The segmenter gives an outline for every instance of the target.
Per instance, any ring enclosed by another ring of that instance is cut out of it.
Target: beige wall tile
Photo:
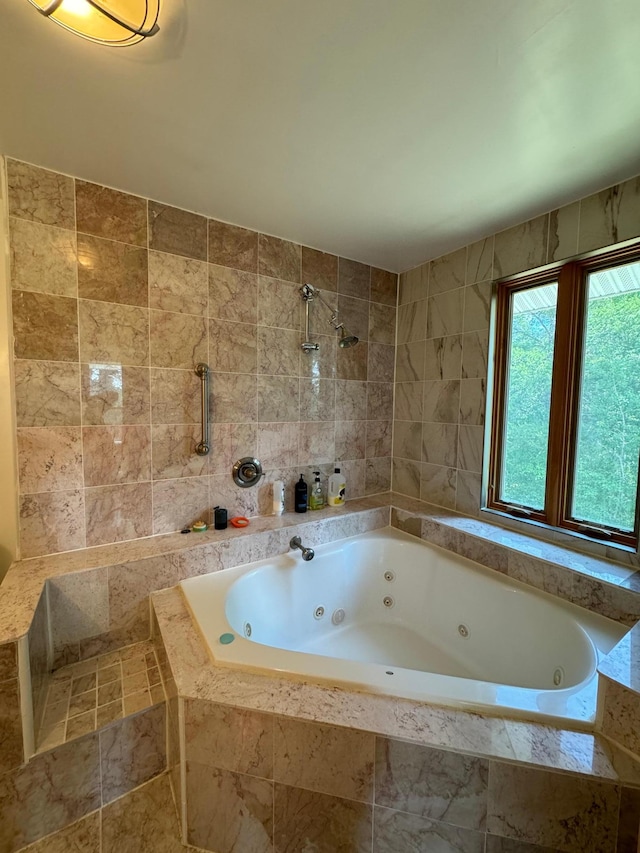
[[[150,375],[151,418],[154,424],[162,423],[193,424],[200,422],[201,390],[200,381],[192,370],[152,369]],[[222,393],[226,379],[234,379],[220,374],[210,385],[212,400],[211,410],[214,420],[222,413],[219,407],[223,404]]]
[[[199,476],[182,479],[158,480],[153,483],[153,534],[159,534],[177,531],[191,525],[196,521],[201,520],[210,523],[209,512],[211,505],[209,497],[209,478],[205,476]]]
[[[484,425],[486,394],[486,379],[463,379],[460,383],[460,424],[480,425]]]
[[[74,232],[15,218],[10,219],[10,249],[11,281],[13,289],[47,293],[60,296],[73,297],[77,295],[76,240]]]
[[[209,244],[208,259],[210,263],[250,272],[257,273],[258,247],[258,233],[233,225],[215,220],[208,220],[208,234]]]
[[[460,393],[460,382],[453,380],[444,381],[436,380],[424,381],[423,412],[422,418],[425,422],[436,423],[457,424],[458,420]]]
[[[400,382],[396,384],[395,397],[395,407],[394,416],[396,420],[412,421],[422,421],[423,411],[423,382]]]
[[[468,515],[473,516],[478,516],[479,512],[481,492],[481,474],[460,470],[457,474],[457,478],[455,502],[455,509]]]
[[[390,456],[392,449],[392,439],[393,425],[391,420],[370,420],[366,422],[366,457],[370,458]]]
[[[578,253],[578,230],[580,215],[580,201],[565,206],[550,213],[548,253],[547,262],[560,260],[574,256]]]
[[[366,300],[338,294],[337,305],[340,321],[344,323],[350,333],[356,335],[361,341],[365,341],[369,339],[369,323],[370,303]],[[316,326],[323,326],[325,322],[328,322],[330,317],[323,305],[318,314],[322,316],[322,321],[316,321]]]
[[[546,261],[549,223],[549,215],[546,214],[501,232],[495,235],[494,256],[494,277],[499,278],[543,265]]]
[[[148,278],[147,249],[87,235],[79,234],[78,239],[78,293],[80,298],[148,307]]]
[[[457,463],[459,468],[466,471],[470,471],[480,473],[482,469],[482,460],[484,433],[484,428],[480,426],[472,426],[460,425],[459,429],[458,444],[458,454]]]
[[[85,493],[86,529],[87,547],[148,536],[152,533],[151,512],[151,483],[146,483],[131,484],[86,488]]]
[[[351,853],[369,853],[372,848],[372,809],[370,805],[288,786],[275,784],[275,840],[276,850],[282,853],[292,853],[306,849],[322,851],[347,850]]]
[[[252,273],[209,264],[209,315],[229,321],[257,323],[257,276]]]
[[[302,327],[303,300],[300,295],[299,286],[290,284],[286,282],[260,275],[258,279],[258,321],[259,325],[298,330]]]
[[[358,421],[335,421],[335,451],[337,460],[347,460],[364,459],[366,454],[366,429],[363,431],[363,423]]]
[[[363,381],[343,380],[336,380],[336,419],[343,420],[351,420],[366,419],[367,415],[367,383]]]
[[[422,461],[440,466],[456,467],[457,459],[457,447],[458,427],[457,423],[423,423],[422,441],[423,445]]]
[[[154,707],[114,724],[100,733],[100,760],[103,804],[110,803],[118,797],[166,770],[165,710],[164,704]]]
[[[462,335],[455,335],[432,338],[426,341],[425,348],[424,380],[438,380],[457,379],[461,376],[462,353]]]
[[[391,420],[393,416],[393,400],[394,388],[393,383],[388,382],[368,381],[367,386],[367,420]]]
[[[416,381],[424,379],[425,357],[425,341],[397,345],[396,350],[396,366],[395,381]]]
[[[149,312],[146,308],[84,300],[79,300],[80,342],[80,360],[85,363],[143,365],[148,364],[149,354]]]
[[[376,738],[376,751],[375,799],[377,804],[434,819],[442,819],[452,825],[479,830],[485,830],[487,810],[487,788],[489,771],[488,762],[471,756],[418,746],[410,743]]]
[[[420,489],[421,463],[413,460],[393,458],[393,478],[392,487],[393,491],[412,497],[420,498]]]
[[[180,853],[185,849],[181,843],[176,811],[168,777],[164,775],[153,779],[140,788],[109,804],[102,811],[102,853]],[[93,849],[88,849],[85,853],[94,853]]]
[[[467,251],[466,247],[449,254],[442,256],[431,261],[429,284],[429,295],[431,296],[461,287],[465,284],[467,259]]]
[[[256,375],[230,374],[218,373],[211,384],[211,406],[212,420],[218,423],[240,423],[255,422],[258,418],[258,388]],[[293,380],[287,379],[289,389],[291,389]],[[261,417],[260,420],[273,420],[273,418]],[[297,379],[294,384],[297,390]],[[275,376],[268,379],[275,380]]]
[[[371,267],[371,290],[370,297],[372,302],[377,302],[392,306],[396,305],[397,300],[398,278],[397,274],[377,268]]]
[[[0,682],[0,741],[2,745],[0,752],[0,772],[4,773],[19,766],[23,761],[22,720],[18,682],[16,678],[6,681]]]
[[[273,783],[250,776],[212,768],[190,761],[187,765],[187,842],[197,847],[222,853],[233,853],[242,849],[256,853],[271,853],[273,829]]]
[[[299,427],[298,423],[262,423],[258,425],[257,438],[257,455],[265,468],[279,468],[297,464],[298,454],[298,441]]]
[[[73,426],[80,424],[79,371],[78,364],[29,360],[17,360],[14,364],[17,427]]]
[[[494,237],[492,236],[478,241],[472,244],[467,247],[466,284],[469,285],[494,278],[493,277],[493,269]]]
[[[301,283],[301,245],[264,234],[259,234],[259,243],[258,271],[261,275],[292,282]]]
[[[58,654],[65,646],[102,634],[108,630],[110,623],[108,585],[108,571],[105,567],[86,571],[67,574],[51,580],[48,587],[50,620],[54,655]]]
[[[463,331],[467,332],[472,331],[489,329],[489,325],[492,289],[492,282],[488,281],[472,285],[465,288],[464,310],[464,318]]]
[[[340,379],[347,379],[364,380],[368,378],[367,370],[368,358],[368,345],[361,341],[358,345],[347,349],[342,348],[338,348],[336,352],[336,377]]]
[[[640,754],[640,695],[636,692],[629,690],[607,678],[604,682],[604,701],[602,727],[604,734],[621,744],[632,753]]]
[[[299,421],[299,382],[297,378],[280,376],[259,376],[257,385],[258,417],[259,422]]]
[[[230,472],[235,461],[245,456],[256,456],[258,425],[253,423],[235,424],[216,423],[211,426],[213,451],[210,457],[210,470],[212,474],[225,474]]]
[[[292,330],[271,328],[259,325],[257,329],[258,351],[258,373],[270,375],[277,375],[298,376],[300,371],[301,341],[301,336],[299,332]]]
[[[390,457],[380,457],[366,460],[365,475],[365,494],[374,494],[390,490],[391,480],[391,461]]]
[[[449,508],[455,508],[456,497],[457,470],[454,468],[423,462],[421,468],[420,499],[432,503]]]
[[[82,416],[84,425],[104,425],[141,424],[150,422],[150,384],[149,368],[142,367],[101,364],[82,364],[81,370]]]
[[[190,369],[200,362],[208,362],[208,352],[207,321],[203,317],[152,310],[150,314],[150,359],[152,367]]]
[[[162,252],[150,251],[148,261],[149,289],[149,304],[151,308],[180,313],[206,315],[208,311],[208,267],[204,262]]]
[[[422,422],[396,421],[394,426],[393,443],[393,456],[406,459],[411,459],[417,461],[421,461],[422,447]]]
[[[373,802],[374,738],[372,734],[358,731],[298,721],[284,717],[276,717],[274,727],[274,780],[288,785],[303,788],[363,802]]]
[[[145,199],[95,184],[75,180],[77,228],[78,232],[84,233],[141,246],[147,246],[147,203]]]
[[[485,853],[485,833],[459,827],[455,827],[443,822],[430,820],[420,816],[378,807],[374,811],[374,846],[377,853],[397,853],[399,842],[403,845],[402,849],[420,851],[461,851],[465,853]],[[533,849],[527,853],[537,853]]]
[[[9,211],[10,215],[35,222],[67,229],[73,229],[75,225],[74,198],[74,183],[73,178],[8,158],[7,163],[8,193]]]
[[[588,251],[632,238],[640,235],[640,178],[635,178],[583,199],[580,203],[580,219],[578,249],[580,253]]]
[[[210,480],[210,499],[209,503],[210,507],[221,506],[227,508],[230,518],[236,515],[242,515],[250,517],[258,514],[260,486],[256,489],[247,489],[236,486],[229,473],[222,475],[211,475]],[[245,551],[241,547],[233,561],[237,564],[245,560],[247,556]],[[272,496],[269,489],[268,500],[263,511],[269,512],[272,505]]]
[[[151,432],[149,426],[134,425],[124,426],[91,426],[83,428],[84,476],[85,486],[98,486],[147,481],[151,479]]]
[[[614,850],[618,812],[619,790],[617,786],[588,779],[499,763],[492,763],[489,778],[489,810],[487,829],[494,834],[504,835],[519,841],[557,848],[570,853],[601,853]]]
[[[85,547],[85,531],[84,494],[82,489],[70,491],[60,491],[22,496],[20,500],[20,530],[21,554],[23,559],[36,556]]]
[[[45,428],[19,428],[18,433],[18,459],[20,490],[22,494],[76,489],[82,487],[82,443],[80,429],[76,427],[47,427]]]
[[[101,853],[100,842],[100,812],[96,811],[62,829],[58,832],[45,838],[29,847],[28,853],[68,853],[72,851],[79,853]]]
[[[300,379],[299,385],[300,401],[300,421],[335,421],[335,380],[318,378],[316,379]]]
[[[370,299],[371,268],[369,266],[359,262],[340,257],[338,263],[338,290],[340,294],[366,300]]]
[[[77,303],[75,299],[21,291],[14,291],[12,295],[14,337],[15,341],[15,357],[19,358],[58,361],[78,361],[78,332]]]
[[[17,643],[5,643],[0,646],[0,682],[16,678],[18,674],[17,647]]]
[[[187,700],[185,704],[185,755],[187,761],[196,761],[200,764],[268,779],[273,778],[273,716],[239,708],[234,708],[196,700]]]
[[[319,346],[318,350],[300,354],[300,376],[319,377],[332,379],[336,377],[337,345],[337,335],[321,335],[313,332],[312,337]],[[301,343],[302,336],[298,339]]]
[[[337,256],[303,246],[302,249],[302,281],[322,290],[337,291],[338,265],[338,260]]]
[[[417,301],[404,303],[398,307],[397,343],[402,344],[414,341],[423,341],[426,337],[427,299]]]
[[[487,375],[488,353],[488,329],[483,331],[469,332],[463,335],[462,340],[463,353],[462,354],[462,379],[485,378]]]
[[[370,342],[368,348],[368,364],[367,379],[382,382],[393,382],[394,378],[394,368],[395,350],[393,346],[389,346],[385,344]]]
[[[148,207],[149,239],[149,248],[160,251],[204,261],[207,261],[207,221],[205,217],[194,213],[149,200]]]
[[[368,340],[386,344],[395,345],[396,310],[395,307],[388,306],[375,303],[371,303],[369,314],[369,329]]]
[[[304,422],[299,424],[299,453],[298,464],[303,465],[312,465],[330,463],[335,460],[335,423],[331,422]]]
[[[464,288],[460,288],[448,291],[429,298],[427,309],[427,338],[437,338],[457,334],[462,331],[463,321]]]
[[[420,266],[407,271],[401,274],[399,278],[399,304],[403,304],[416,301],[427,298],[428,294],[429,271],[430,265],[428,262]]]
[[[209,463],[211,456],[200,456],[195,453],[195,448],[202,438],[200,425],[191,425],[171,424],[152,426],[152,475],[154,479],[180,478],[205,475],[209,473]],[[219,455],[219,447],[214,439],[213,444],[215,456]]]
[[[209,365],[212,371],[247,373],[255,373],[257,369],[257,326],[253,324],[227,322],[212,318],[209,322]]]

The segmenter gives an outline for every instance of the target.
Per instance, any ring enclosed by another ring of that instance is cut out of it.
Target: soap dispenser
[[[322,509],[325,503],[323,490],[320,478],[320,471],[314,471],[315,477],[314,483],[312,487],[309,499],[309,510],[315,510]]]
[[[308,487],[304,479],[303,475],[300,475],[300,479],[295,486],[295,512],[299,513],[303,513],[307,512],[308,502]]]

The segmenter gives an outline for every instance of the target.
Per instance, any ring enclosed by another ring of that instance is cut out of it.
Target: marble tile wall
[[[637,790],[571,773],[556,773],[383,737],[368,732],[308,722],[196,700],[184,700],[186,843],[218,853],[293,852],[304,850],[343,850],[388,853],[409,850],[434,850],[484,853],[485,848],[496,853],[622,853],[638,844],[638,823],[627,810],[637,802]]]
[[[288,483],[288,505],[297,474],[319,468],[326,475],[337,461],[344,469],[351,498],[390,489],[397,275],[356,262],[9,159],[8,180],[20,493],[21,550],[23,558],[179,530],[221,503],[233,514],[257,515],[271,512],[270,482],[281,477]],[[298,290],[303,281],[318,287],[362,343],[350,349],[339,349],[323,306],[312,305],[312,331],[322,347],[309,357],[301,352],[303,305]],[[213,372],[211,386],[212,454],[202,459],[192,452],[200,433],[200,385],[192,370],[197,361],[208,361]],[[231,482],[231,464],[243,454],[260,457],[268,474],[257,489],[240,490]]]
[[[77,831],[83,840],[91,823],[86,816],[111,803],[120,802],[119,798],[166,771],[166,755],[165,708],[164,703],[112,724],[102,731],[91,733],[36,756],[28,763],[8,772],[0,773],[0,849],[5,853],[12,853],[46,836],[61,831],[59,850],[86,848],[65,846],[63,841],[70,844]],[[54,842],[42,841],[40,850],[55,850]],[[88,821],[80,827],[77,822],[84,818]]]
[[[471,515],[479,515],[487,385],[488,337],[492,280],[640,236],[640,178],[635,178],[479,241],[400,275],[398,314],[393,462],[393,490]]]

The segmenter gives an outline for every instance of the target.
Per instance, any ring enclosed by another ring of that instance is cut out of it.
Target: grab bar
[[[208,410],[209,390],[209,366],[205,363],[198,363],[194,370],[196,374],[201,380],[201,422],[202,440],[196,445],[195,450],[196,454],[202,456],[208,455],[210,451],[209,426]]]

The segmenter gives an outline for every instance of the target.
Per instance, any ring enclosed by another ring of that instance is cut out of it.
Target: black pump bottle
[[[308,504],[308,487],[302,475],[300,475],[300,479],[295,486],[295,512],[299,513],[303,513],[307,512]]]

